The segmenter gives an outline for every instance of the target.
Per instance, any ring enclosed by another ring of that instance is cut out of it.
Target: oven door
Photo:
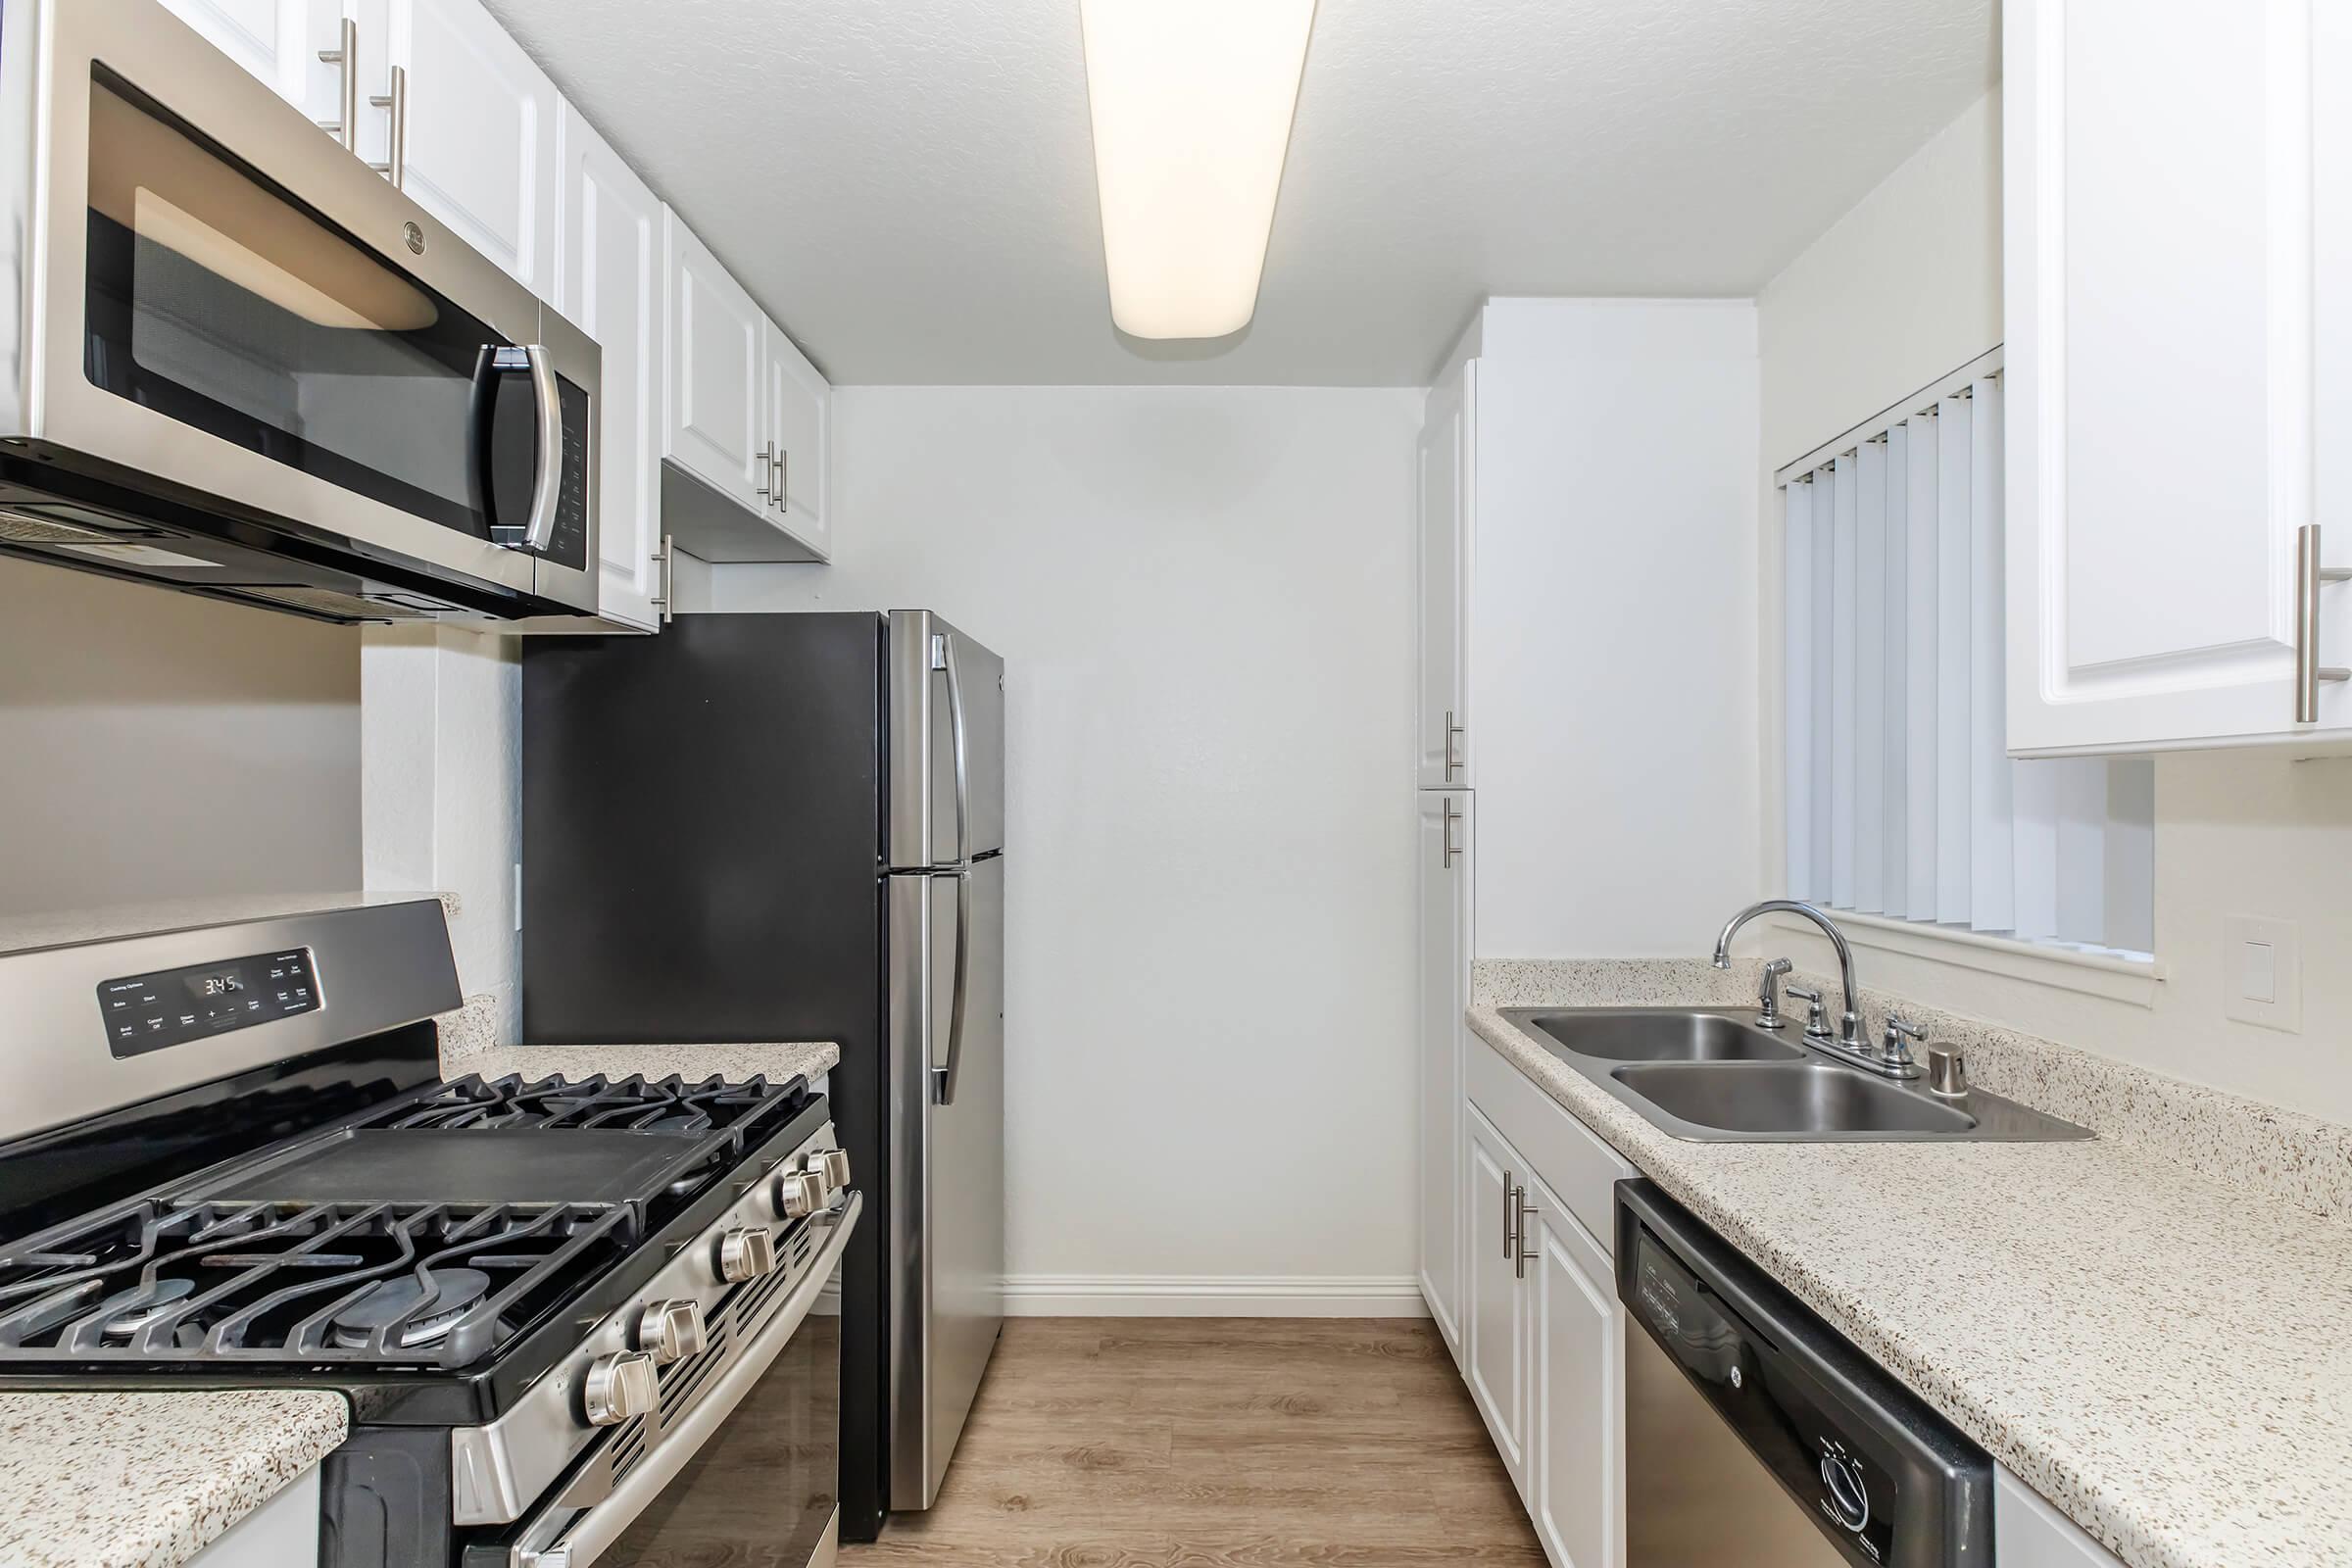
[[[809,1265],[779,1304],[763,1307],[714,1363],[697,1370],[693,1358],[663,1369],[662,1397],[694,1400],[643,1454],[617,1459],[612,1449],[630,1443],[634,1425],[616,1428],[587,1451],[542,1504],[509,1532],[466,1546],[463,1568],[581,1568],[604,1559],[619,1564],[757,1560],[792,1568],[833,1563],[838,1530],[840,1260],[863,1205],[854,1192],[843,1207],[814,1220],[820,1238]],[[739,1289],[733,1301],[755,1292],[755,1282]],[[582,1505],[582,1493],[603,1494]]]
[[[42,339],[24,419],[36,453],[54,463],[216,517],[222,535],[258,543],[256,528],[464,585],[509,613],[594,607],[597,575],[591,442],[600,358],[595,344],[152,0],[58,0],[40,9],[49,32],[38,122],[46,171],[35,246],[33,319]]]

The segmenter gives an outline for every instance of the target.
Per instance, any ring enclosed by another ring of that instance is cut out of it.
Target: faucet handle
[[[1886,1021],[1882,1050],[1882,1058],[1890,1066],[1911,1066],[1915,1064],[1910,1048],[1912,1044],[1925,1044],[1925,1033],[1898,1016],[1890,1014]]]
[[[1826,1041],[1833,1038],[1828,1027],[1826,1008],[1821,993],[1817,990],[1791,985],[1785,988],[1790,998],[1803,1001],[1809,1005],[1804,1033],[1807,1040]]]

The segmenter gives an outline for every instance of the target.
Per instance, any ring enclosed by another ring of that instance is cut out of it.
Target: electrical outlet
[[[2293,921],[2232,914],[2223,919],[2223,989],[2226,1017],[2288,1033],[2301,1033],[2301,978],[2298,929]]]

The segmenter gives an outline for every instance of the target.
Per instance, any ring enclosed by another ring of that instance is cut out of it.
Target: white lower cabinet
[[[2008,1470],[1995,1467],[1993,1561],[2001,1568],[2125,1568],[2119,1560]]]
[[[1617,1299],[1609,1252],[1577,1216],[1580,1204],[1570,1204],[1476,1104],[1464,1102],[1469,1268],[1464,1377],[1554,1568],[1622,1568],[1624,1560],[1624,1313]]]
[[[315,1464],[189,1559],[192,1568],[284,1568],[290,1564],[318,1562],[320,1545],[320,1473]]]
[[[1524,1493],[1537,1533],[1550,1562],[1563,1568],[1604,1568],[1624,1561],[1624,1337],[1628,1322],[1617,1298],[1610,1257],[1550,1191],[1538,1183],[1531,1196],[1536,1207],[1525,1222],[1534,1257],[1528,1264],[1533,1292],[1531,1376],[1531,1463]]]
[[[1487,1424],[1505,1466],[1524,1496],[1526,1489],[1526,1378],[1528,1291],[1523,1288],[1523,1265],[1516,1249],[1515,1218],[1526,1170],[1518,1155],[1475,1107],[1466,1110],[1468,1252],[1464,1375],[1472,1396]]]
[[[1613,1261],[1615,1183],[1638,1174],[1633,1166],[1484,1041],[1465,1033],[1461,1049],[1460,1129],[1464,1144],[1458,1214],[1465,1236],[1464,1376],[1554,1568],[1622,1568],[1625,1556],[1624,1355],[1628,1319],[1617,1298]]]

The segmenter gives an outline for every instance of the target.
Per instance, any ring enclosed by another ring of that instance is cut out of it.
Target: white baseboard
[[[1025,1274],[1005,1279],[1006,1312],[1011,1316],[1194,1317],[1428,1317],[1419,1284],[1413,1276],[1209,1276]]]

